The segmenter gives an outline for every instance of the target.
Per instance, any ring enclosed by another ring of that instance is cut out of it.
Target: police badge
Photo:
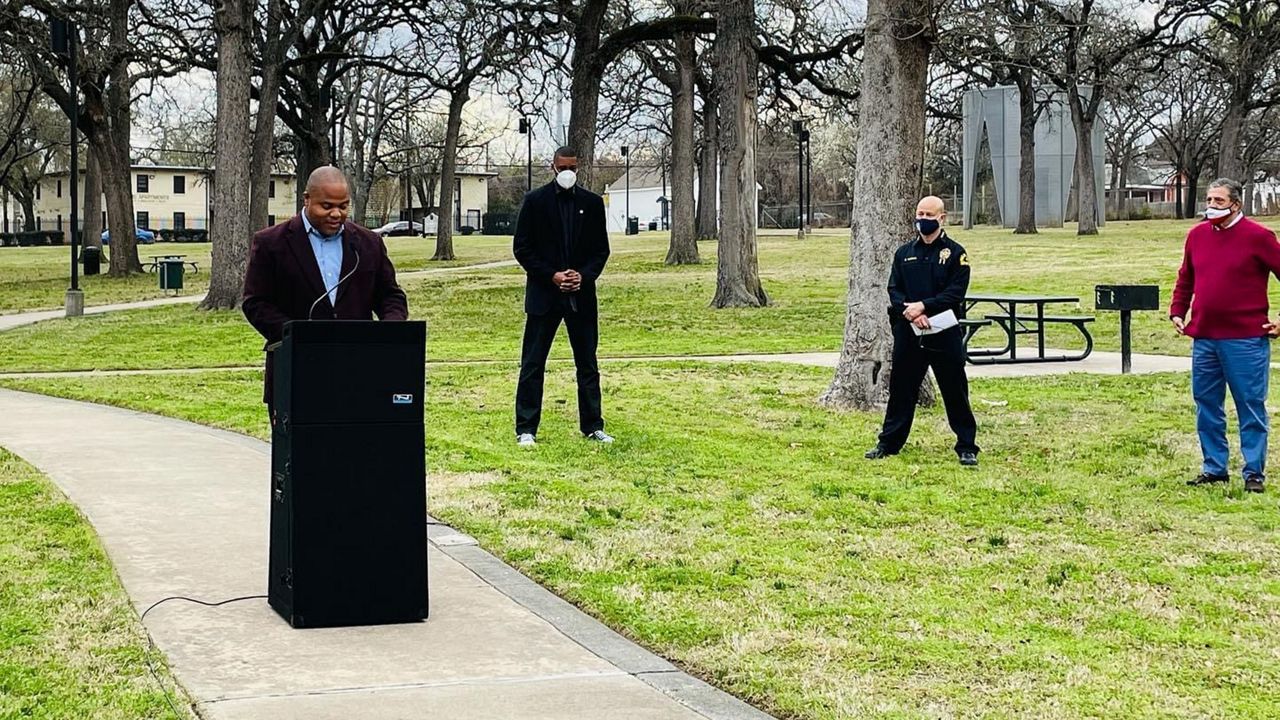
[[[952,253],[949,248],[942,248],[939,253],[939,260],[940,264],[946,264],[950,257]]]

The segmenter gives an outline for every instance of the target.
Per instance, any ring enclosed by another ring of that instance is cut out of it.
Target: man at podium
[[[313,319],[371,320],[374,315],[385,321],[404,321],[408,316],[406,295],[396,282],[395,270],[380,235],[348,220],[350,195],[348,180],[337,167],[323,166],[310,173],[305,191],[303,212],[285,222],[254,234],[244,284],[242,309],[247,319],[265,339],[267,345],[281,340],[283,326],[287,321]],[[270,409],[272,401],[272,358],[267,354],[264,399]]]

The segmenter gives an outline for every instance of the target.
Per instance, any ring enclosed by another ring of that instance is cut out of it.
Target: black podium
[[[295,628],[358,625],[418,621],[428,616],[424,416],[425,324],[421,322],[296,321],[285,324],[282,341],[274,346],[274,393],[268,598],[270,606]]]

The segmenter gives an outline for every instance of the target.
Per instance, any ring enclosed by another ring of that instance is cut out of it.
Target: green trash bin
[[[164,290],[182,290],[184,281],[184,261],[179,258],[166,257],[158,261],[159,287]]]

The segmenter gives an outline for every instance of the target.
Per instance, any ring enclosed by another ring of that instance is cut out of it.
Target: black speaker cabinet
[[[268,598],[270,605],[295,628],[361,625],[418,621],[428,616],[424,410],[425,326],[422,322],[297,321],[286,324],[282,341],[274,347],[274,393]]]

